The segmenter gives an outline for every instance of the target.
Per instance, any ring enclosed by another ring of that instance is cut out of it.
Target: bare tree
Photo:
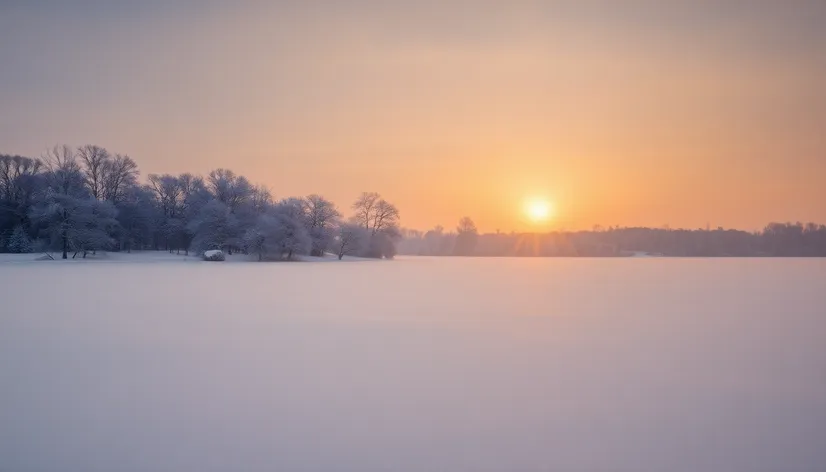
[[[94,145],[85,145],[77,149],[77,155],[79,156],[83,169],[84,181],[89,191],[95,199],[102,199],[105,189],[106,171],[109,164],[110,156],[107,150],[101,147]]]
[[[84,179],[82,171],[72,150],[68,145],[55,146],[45,152],[42,158],[46,169],[47,178],[49,187],[53,190],[59,191],[60,193],[76,195],[82,193],[84,189]]]
[[[23,181],[38,174],[42,167],[42,161],[25,157],[19,156],[0,155],[0,200],[4,200],[10,202],[16,202],[21,199],[21,195],[24,191],[24,183]]]
[[[182,193],[180,183],[176,177],[168,174],[161,175],[153,174],[149,174],[148,179],[150,188],[154,191],[159,202],[164,216],[170,218],[175,216],[179,205]]]
[[[182,189],[179,180],[174,176],[167,174],[162,175],[150,174],[148,177],[149,187],[155,194],[160,209],[159,234],[162,237],[165,244],[165,249],[171,252],[179,245],[181,232],[185,229],[182,221],[179,216],[182,198]]]
[[[459,256],[468,256],[473,254],[478,240],[478,231],[474,222],[468,217],[463,217],[459,222],[457,229],[457,233],[453,248],[453,254]]]
[[[375,192],[363,192],[355,202],[353,203],[352,208],[355,212],[352,218],[354,222],[355,222],[369,231],[375,205],[381,198],[379,194]]]
[[[374,205],[372,220],[372,234],[391,228],[397,227],[399,216],[399,212],[396,207],[383,199],[381,199]]]
[[[380,194],[373,192],[363,192],[352,206],[355,213],[352,218],[352,220],[373,234],[397,225],[399,217],[399,211],[394,205],[381,198]]]
[[[471,218],[467,217],[461,218],[457,227],[457,233],[461,234],[464,233],[478,233],[477,227]]]
[[[311,255],[316,256],[323,256],[328,246],[334,237],[334,229],[341,215],[331,201],[327,200],[319,195],[314,194],[307,197],[305,201],[305,212],[306,226],[312,241]]]
[[[377,192],[364,192],[351,207],[356,211],[351,220],[365,230],[369,235],[369,240],[364,247],[364,254],[369,257],[385,258],[391,258],[396,254],[395,243],[400,237],[398,224],[399,218],[399,211],[395,206],[382,198]]]
[[[339,226],[338,234],[335,240],[335,251],[340,261],[345,255],[354,255],[361,252],[367,238],[366,229],[356,224],[345,223]]]
[[[139,174],[138,167],[134,160],[126,155],[117,154],[113,157],[105,162],[103,170],[103,186],[102,199],[109,201],[115,204],[119,203],[123,198],[127,189],[134,187],[137,183],[137,178]]]

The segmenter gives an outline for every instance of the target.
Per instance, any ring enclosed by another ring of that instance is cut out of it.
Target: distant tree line
[[[199,253],[213,249],[248,254],[260,260],[289,259],[297,255],[322,256],[329,252],[340,258],[349,255],[377,258],[393,258],[400,237],[398,209],[376,193],[365,192],[352,204],[353,216],[345,220],[332,202],[319,195],[293,197],[275,201],[268,190],[226,169],[215,169],[204,178],[192,174],[168,175],[149,174],[145,183],[140,183],[138,166],[130,156],[112,153],[93,144],[75,148],[63,145],[50,148],[40,159],[0,154],[0,252],[22,253],[40,251],[58,251],[64,259],[102,251],[163,250],[172,252]]]
[[[560,231],[544,233],[495,233],[479,234],[470,218],[462,218],[455,231],[446,231],[441,225],[426,232],[403,229],[399,249],[400,254],[440,256],[510,256],[543,257],[565,256],[598,257],[625,256],[639,254],[691,257],[826,257],[826,226],[812,223],[770,223],[762,231],[752,232],[728,229],[690,229],[597,227],[590,231]]]

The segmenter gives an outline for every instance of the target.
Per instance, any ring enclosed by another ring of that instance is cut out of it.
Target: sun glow
[[[551,203],[543,199],[531,199],[525,202],[524,212],[533,223],[542,223],[548,221],[552,215]]]

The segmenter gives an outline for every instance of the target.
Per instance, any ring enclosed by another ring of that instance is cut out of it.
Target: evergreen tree
[[[27,253],[32,252],[32,244],[22,225],[17,225],[14,229],[9,239],[7,247],[9,252],[14,253]]]

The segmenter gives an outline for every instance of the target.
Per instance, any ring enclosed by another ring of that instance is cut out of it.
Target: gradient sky
[[[520,209],[525,198],[540,195],[553,201],[557,212],[552,228],[589,228],[594,224],[686,227],[723,226],[757,230],[769,221],[826,221],[826,1],[442,1],[357,1],[349,2],[148,0],[138,4],[124,0],[0,0],[0,152],[37,156],[49,145],[94,143],[135,158],[145,174],[190,171],[203,174],[224,166],[268,186],[277,197],[321,193],[345,207],[363,190],[378,191],[401,209],[403,226],[425,229],[440,223],[451,228],[462,215],[472,216],[483,231],[529,229]]]

